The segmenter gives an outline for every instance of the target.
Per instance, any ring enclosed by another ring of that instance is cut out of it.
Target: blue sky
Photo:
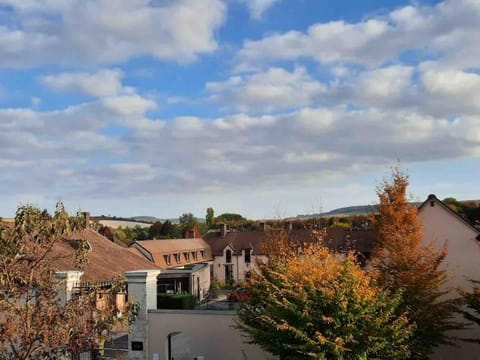
[[[69,209],[124,216],[145,215],[174,218],[187,210],[204,217],[206,207],[213,206],[217,213],[236,211],[253,218],[270,218],[375,202],[375,187],[399,159],[412,178],[410,190],[416,199],[424,199],[429,193],[466,199],[479,198],[477,183],[480,146],[480,0],[413,1],[239,0],[140,0],[116,1],[0,0],[0,197],[0,215],[11,216],[20,202],[29,202],[51,209],[57,200],[63,200]]]

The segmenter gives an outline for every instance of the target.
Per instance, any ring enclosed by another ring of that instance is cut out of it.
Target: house
[[[262,248],[262,244],[268,233],[263,225],[264,230],[242,232],[228,231],[226,224],[221,224],[219,231],[211,231],[204,235],[205,241],[210,245],[213,257],[213,269],[212,274],[215,279],[221,282],[238,282],[247,279],[255,268],[256,261],[266,261],[267,257]],[[357,250],[360,259],[369,257],[374,245],[374,235],[372,231],[343,229],[339,228],[333,228],[328,230],[323,241],[326,246],[335,251],[344,251]],[[314,233],[309,229],[302,226],[301,228],[295,228],[292,223],[287,223],[288,239],[291,244],[298,244],[299,247],[306,243],[318,242],[318,240]]]
[[[419,207],[419,217],[423,223],[425,244],[431,243],[438,250],[447,245],[447,254],[442,265],[448,272],[448,288],[469,290],[471,286],[470,279],[480,280],[480,232],[474,227],[432,194]],[[439,347],[432,359],[480,359],[480,349],[477,344],[458,342],[459,347],[445,346]],[[480,326],[472,325],[469,329],[451,334],[459,337],[480,339]],[[456,296],[456,292],[451,292],[449,296]],[[457,320],[463,320],[461,316]]]
[[[111,241],[91,228],[86,228],[84,230],[70,234],[67,241],[57,241],[54,246],[50,255],[53,268],[57,271],[63,271],[80,270],[72,265],[75,259],[75,249],[79,239],[86,240],[89,248],[88,253],[88,261],[84,266],[80,280],[81,282],[90,283],[106,282],[118,275],[123,275],[125,272],[140,269],[160,269],[157,265],[148,261],[144,257],[134,253],[127,248],[121,246]]]
[[[187,292],[197,297],[197,300],[200,301],[207,297],[209,292],[211,279],[210,266],[213,260],[211,249],[209,245],[201,238],[188,238],[184,239],[169,239],[137,241],[131,245],[130,251],[142,256],[162,270],[158,278],[158,293],[178,293]]]
[[[93,286],[100,286],[104,291],[108,292],[111,287],[111,280],[117,276],[123,276],[125,272],[141,269],[145,269],[156,270],[160,268],[157,265],[153,264],[140,255],[133,253],[128,249],[114,243],[88,226],[86,229],[70,234],[66,241],[57,241],[49,254],[48,258],[51,262],[52,267],[56,272],[56,276],[61,282],[61,287],[59,291],[62,302],[68,301],[71,297],[80,292]],[[76,248],[80,239],[88,242],[88,260],[81,270],[74,265]],[[123,310],[126,299],[126,293],[120,293],[116,294],[117,305],[119,310]]]

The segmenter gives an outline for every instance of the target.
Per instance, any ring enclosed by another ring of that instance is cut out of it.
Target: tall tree
[[[152,224],[148,230],[149,237],[150,239],[157,238],[161,236],[162,224],[160,221],[156,221],[156,222]]]
[[[160,233],[160,235],[165,238],[171,237],[174,227],[170,220],[166,220],[163,224]]]
[[[183,226],[190,226],[196,223],[197,223],[197,221],[195,217],[192,213],[183,213],[179,218],[179,223]]]
[[[37,208],[28,205],[20,206],[17,211],[14,224],[10,225],[0,224],[0,301],[0,359],[14,359],[18,360],[35,359],[54,359],[61,355],[74,354],[87,349],[93,349],[110,337],[114,324],[119,320],[114,295],[121,285],[117,280],[113,282],[113,287],[108,294],[96,287],[89,288],[65,304],[60,301],[58,290],[59,283],[56,278],[52,263],[52,250],[57,242],[66,241],[71,231],[80,229],[82,221],[81,217],[70,217],[61,204],[58,204],[54,216],[49,215]],[[80,267],[87,261],[88,247],[86,241],[78,240],[76,248],[76,265]],[[105,297],[101,307],[96,305],[100,290]],[[127,313],[131,310],[128,304]]]
[[[418,217],[418,209],[409,203],[407,197],[407,190],[409,183],[409,178],[398,167],[393,170],[391,179],[383,181],[377,188],[377,193],[379,198],[378,215],[372,215],[371,219],[378,237],[378,244],[374,253],[373,264],[379,283],[393,290],[402,289],[403,293],[400,311],[408,311],[408,317],[411,323],[416,327],[412,337],[412,358],[421,359],[426,358],[438,344],[451,344],[447,331],[461,328],[461,324],[457,323],[454,318],[458,310],[458,302],[446,287],[447,273],[440,266],[446,255],[446,248],[436,250],[432,243],[424,243],[423,225]]]
[[[251,298],[241,306],[238,312],[237,326],[249,337],[251,342],[258,344],[265,350],[284,359],[367,359],[371,358],[388,359],[406,359],[409,354],[408,340],[412,330],[405,315],[395,315],[400,299],[400,293],[394,294],[377,287],[374,280],[356,264],[351,256],[335,255],[317,244],[304,247],[300,254],[296,245],[292,247],[285,232],[276,232],[273,241],[271,237],[264,248],[269,253],[269,262],[257,262],[258,272],[254,273],[250,282],[246,285],[251,294]]]
[[[215,224],[214,219],[214,210],[212,207],[208,207],[206,211],[206,224],[208,229],[209,229],[213,228]]]

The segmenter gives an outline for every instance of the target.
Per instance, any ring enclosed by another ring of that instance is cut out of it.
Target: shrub
[[[210,293],[211,298],[217,298],[220,294],[221,286],[220,282],[216,280],[212,280],[211,284],[211,288]]]
[[[194,309],[196,301],[195,297],[193,295],[185,294],[165,295],[167,294],[157,294],[157,309]]]

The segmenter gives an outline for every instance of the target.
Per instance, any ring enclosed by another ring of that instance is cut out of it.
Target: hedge
[[[158,294],[157,297],[157,309],[194,309],[196,301],[196,299],[193,295],[185,294],[176,294],[172,295]]]

